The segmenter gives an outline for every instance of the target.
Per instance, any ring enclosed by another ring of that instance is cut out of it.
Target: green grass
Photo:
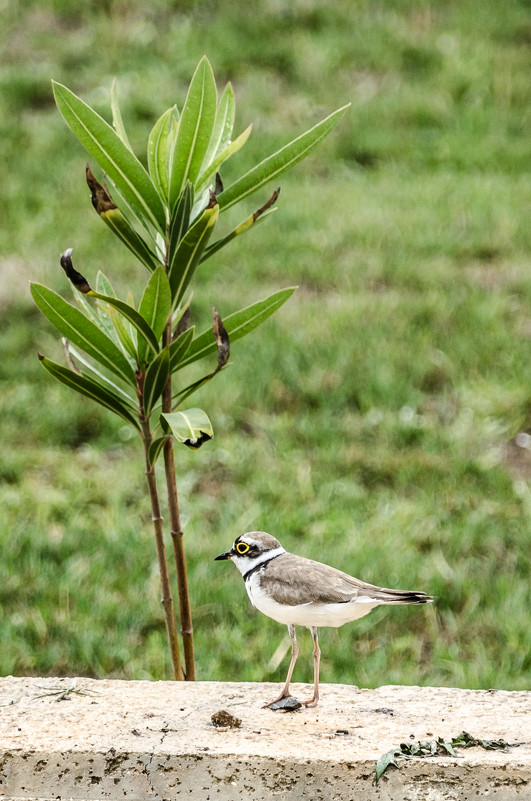
[[[370,582],[431,592],[438,598],[434,607],[378,610],[354,625],[322,632],[322,680],[361,684],[410,683],[525,689],[531,678],[529,634],[530,579],[531,453],[514,440],[518,433],[531,432],[530,305],[531,301],[529,7],[523,0],[506,2],[264,2],[259,13],[250,4],[169,3],[78,4],[49,0],[34,4],[5,3],[0,82],[0,439],[0,673],[168,678],[170,673],[139,443],[111,417],[55,384],[37,363],[36,350],[61,358],[59,339],[31,303],[26,283],[32,278],[69,295],[57,254],[73,245],[78,268],[90,279],[101,267],[119,288],[139,292],[143,276],[93,212],[84,182],[85,157],[53,106],[49,79],[61,80],[108,116],[110,81],[117,74],[122,110],[133,144],[140,152],[155,117],[175,100],[181,103],[193,67],[206,51],[219,81],[234,81],[240,130],[251,121],[256,124],[248,147],[224,174],[226,181],[342,103],[352,101],[352,111],[320,149],[283,179],[277,214],[200,269],[194,295],[194,322],[206,328],[213,302],[223,316],[281,286],[299,285],[298,293],[255,336],[234,345],[231,366],[193,400],[209,412],[217,437],[198,452],[178,451],[178,473],[186,533],[199,679],[282,680],[288,665],[270,661],[286,630],[252,610],[234,567],[212,561],[242,531],[264,527],[295,552],[336,565]],[[311,679],[310,637],[303,634],[295,679]]]

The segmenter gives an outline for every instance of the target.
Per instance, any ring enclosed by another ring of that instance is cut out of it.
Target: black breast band
[[[276,555],[256,565],[246,572],[243,576],[244,581],[251,577],[255,572],[269,563],[279,556],[281,554],[276,554]]]

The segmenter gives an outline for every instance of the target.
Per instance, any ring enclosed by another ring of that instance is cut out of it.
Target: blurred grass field
[[[122,113],[138,153],[154,121],[172,102],[182,103],[189,78],[203,52],[209,56],[219,83],[234,82],[240,130],[253,121],[254,131],[241,159],[227,164],[226,181],[345,102],[353,103],[349,114],[315,154],[284,177],[277,214],[202,267],[195,284],[194,323],[206,328],[213,302],[223,316],[283,286],[300,286],[292,300],[256,333],[234,346],[231,366],[194,399],[212,418],[217,437],[198,452],[177,451],[194,617],[198,678],[218,680],[284,680],[286,629],[252,610],[237,571],[212,559],[245,530],[268,529],[290,550],[335,565],[371,582],[436,594],[433,608],[377,610],[355,625],[322,632],[322,680],[371,685],[398,683],[525,689],[530,683],[531,352],[530,4],[526,0],[453,2],[266,0],[257,7],[245,2],[79,2],[5,0],[0,5],[0,312],[0,673],[169,678],[170,671],[140,449],[114,418],[53,382],[37,363],[36,350],[60,357],[59,338],[30,302],[28,280],[39,280],[70,296],[57,255],[74,246],[77,266],[90,279],[101,267],[122,290],[140,291],[138,268],[93,212],[84,182],[85,155],[54,108],[49,79],[64,82],[108,118],[111,79],[117,75]],[[311,679],[310,638],[303,635],[295,680]],[[248,201],[250,210],[267,198],[267,192]]]

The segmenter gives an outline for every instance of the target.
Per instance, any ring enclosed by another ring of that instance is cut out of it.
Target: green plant
[[[113,127],[66,87],[54,82],[55,102],[73,133],[105,172],[104,184],[98,181],[87,164],[86,177],[96,212],[150,273],[137,308],[131,292],[125,301],[117,298],[109,278],[99,271],[94,289],[72,264],[72,248],[61,254],[61,265],[72,284],[79,309],[48,288],[34,282],[30,288],[36,305],[62,334],[67,367],[38,354],[44,368],[59,381],[112,411],[135,429],[142,441],[162,589],[162,599],[175,679],[195,678],[192,623],[175,466],[173,440],[195,449],[214,436],[208,415],[200,408],[181,408],[188,398],[223,369],[230,356],[230,344],[257,327],[289,298],[295,288],[283,289],[221,320],[214,306],[212,330],[196,335],[188,320],[192,295],[187,292],[197,267],[274,210],[279,190],[231,232],[211,242],[220,213],[252,194],[306,156],[334,127],[346,109],[346,105],[265,159],[224,189],[219,170],[247,141],[251,127],[231,141],[235,110],[234,94],[229,83],[218,102],[215,80],[209,61],[204,57],[196,68],[180,115],[175,105],[166,111],[155,124],[148,138],[147,171],[132,151],[122,120],[114,84],[111,99]],[[172,542],[176,564],[184,661],[182,668],[164,539],[163,521],[154,464],[163,454]],[[177,385],[174,379],[186,366],[217,353],[217,365],[199,379]]]

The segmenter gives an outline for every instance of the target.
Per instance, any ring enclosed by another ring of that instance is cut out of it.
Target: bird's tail
[[[421,604],[430,603],[435,600],[433,596],[430,596],[423,592],[395,590],[387,589],[382,588],[378,594],[378,599],[381,603],[388,604]]]

